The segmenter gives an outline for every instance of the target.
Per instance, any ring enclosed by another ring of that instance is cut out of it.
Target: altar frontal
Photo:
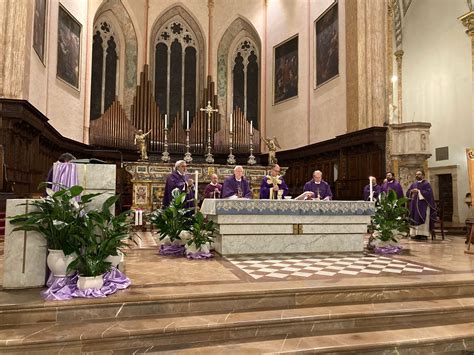
[[[215,242],[215,250],[222,255],[293,253],[346,252],[362,252],[364,248],[364,239],[371,216],[375,213],[375,203],[363,201],[267,200],[229,200],[205,199],[201,209],[202,213],[219,225],[219,232]]]

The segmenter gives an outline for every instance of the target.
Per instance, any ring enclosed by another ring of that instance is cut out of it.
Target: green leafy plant
[[[398,243],[400,238],[408,233],[409,229],[409,222],[408,218],[409,212],[406,206],[408,199],[404,197],[398,199],[396,192],[390,189],[387,194],[384,193],[380,194],[379,200],[376,206],[375,214],[372,218],[369,227],[373,237],[384,243],[388,243],[393,242]]]
[[[163,209],[159,209],[153,212],[149,216],[150,222],[158,229],[161,241],[168,236],[171,241],[180,240],[180,233],[184,230],[188,230],[192,222],[190,215],[191,213],[191,209],[185,208],[186,198],[186,193],[182,193],[177,189],[172,191],[173,199],[169,206]]]
[[[65,255],[69,255],[76,251],[78,246],[74,237],[82,233],[82,220],[85,206],[98,194],[92,194],[84,195],[79,198],[84,189],[80,186],[73,186],[69,188],[61,187],[60,191],[55,192],[47,187],[47,196],[37,200],[33,200],[24,205],[31,206],[33,211],[29,211],[24,214],[15,216],[11,218],[10,223],[17,225],[13,230],[35,231],[43,235],[46,240],[49,249],[63,250]],[[39,188],[46,185],[44,182]]]
[[[185,243],[189,246],[194,244],[197,250],[207,243],[211,243],[215,240],[213,238],[217,229],[216,224],[210,220],[206,220],[203,214],[199,211],[194,215],[190,229],[191,235],[192,233],[192,238]]]
[[[81,229],[81,233],[74,236],[78,246],[77,255],[77,259],[70,263],[68,269],[71,270],[77,270],[81,276],[98,276],[106,272],[110,269],[111,263],[106,260],[109,255],[117,255],[118,251],[123,249],[128,246],[133,241],[131,231],[132,225],[128,210],[116,216],[110,211],[117,201],[119,196],[110,196],[103,204],[101,210],[91,210],[84,214]]]

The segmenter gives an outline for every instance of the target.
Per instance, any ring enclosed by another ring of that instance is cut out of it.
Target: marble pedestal
[[[257,254],[290,253],[347,252],[361,252],[364,247],[364,237],[371,217],[375,211],[374,203],[362,201],[307,201],[285,200],[223,200],[205,199],[200,211],[218,224],[219,231],[215,244],[215,250],[222,255]]]
[[[104,201],[111,196],[115,195],[116,191],[116,164],[84,164],[76,163],[78,175],[79,185],[85,188],[83,194],[100,193],[102,194],[98,196],[89,204],[89,209],[100,209]]]

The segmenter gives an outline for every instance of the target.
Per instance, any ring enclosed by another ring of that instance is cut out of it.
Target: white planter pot
[[[113,266],[117,268],[119,264],[122,260],[123,256],[123,254],[121,251],[117,251],[117,254],[119,255],[110,255],[104,260],[111,263],[111,266]]]
[[[103,275],[98,275],[100,276],[90,277],[79,276],[77,283],[78,288],[82,290],[89,289],[100,289],[103,285],[104,281],[103,279]]]
[[[199,252],[208,253],[210,252],[210,247],[211,249],[210,243],[207,243],[203,245],[198,249],[194,243],[190,244],[192,245],[187,245],[187,243],[185,247],[186,249],[186,254]]]
[[[192,233],[188,231],[182,231],[179,236],[182,239],[179,241],[180,245],[186,245],[187,241],[189,241],[192,237]]]
[[[56,277],[63,277],[67,276],[67,268],[69,264],[77,258],[77,256],[75,253],[65,256],[63,250],[57,250],[49,249],[49,253],[47,257],[47,264],[52,273]]]
[[[169,236],[165,236],[162,240],[159,241],[159,245],[163,245],[167,246],[174,245],[180,245],[181,243],[181,241],[179,240],[174,240],[172,243]]]

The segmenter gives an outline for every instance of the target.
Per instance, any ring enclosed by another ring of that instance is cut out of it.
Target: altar
[[[217,223],[219,229],[215,244],[215,250],[222,255],[257,254],[292,253],[347,252],[361,252],[364,248],[364,239],[371,216],[375,214],[375,206],[374,202],[358,201],[313,201],[286,200],[204,199],[201,212],[209,218]]]

